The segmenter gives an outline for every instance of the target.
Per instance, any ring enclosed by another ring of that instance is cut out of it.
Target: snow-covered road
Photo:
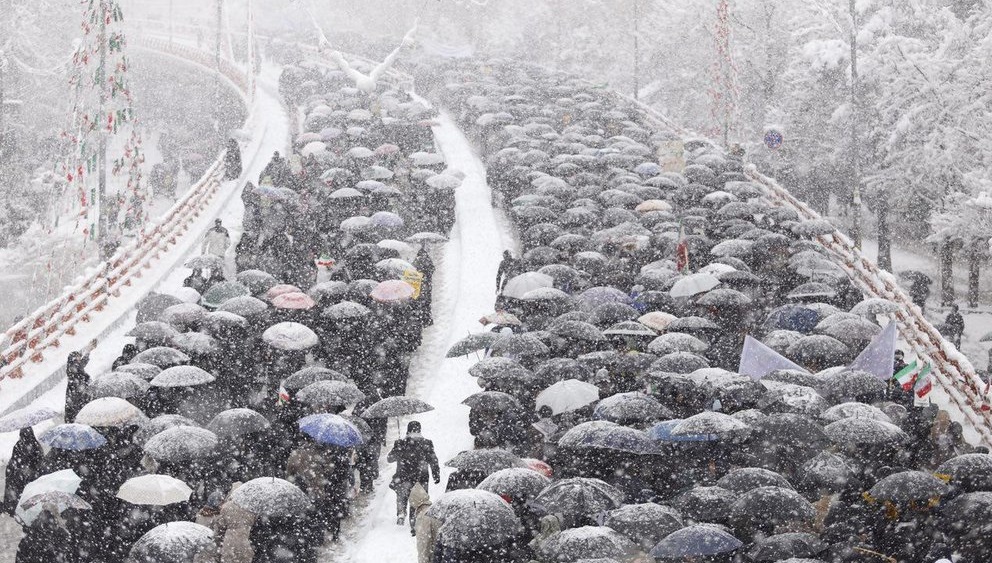
[[[496,275],[503,250],[512,246],[512,240],[491,204],[491,192],[486,180],[485,168],[469,141],[448,114],[442,112],[434,131],[438,145],[449,166],[466,174],[464,182],[456,193],[456,222],[437,264],[434,285],[434,325],[425,331],[423,344],[412,362],[408,393],[426,401],[436,409],[417,417],[422,423],[424,435],[433,440],[441,464],[474,445],[468,430],[468,408],[460,403],[465,397],[480,390],[475,380],[466,373],[476,358],[444,359],[449,346],[469,333],[485,330],[477,321],[493,310],[496,290]],[[408,526],[396,525],[395,493],[387,486],[396,466],[383,464],[383,471],[371,499],[356,511],[351,522],[346,525],[340,543],[325,549],[323,561],[342,563],[401,563],[417,561],[415,539],[410,535]],[[442,467],[443,478],[440,485],[432,485],[430,492],[433,498],[443,492],[450,469]],[[393,425],[384,455],[398,433]]]

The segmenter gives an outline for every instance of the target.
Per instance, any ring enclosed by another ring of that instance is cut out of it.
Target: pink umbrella
[[[264,297],[271,302],[277,296],[288,293],[302,293],[301,289],[289,284],[280,284],[274,286],[267,291]]]
[[[401,280],[388,280],[380,283],[370,292],[370,297],[378,302],[387,303],[403,302],[412,299],[415,289],[409,284]]]
[[[390,155],[398,153],[401,149],[396,145],[387,143],[379,146],[375,150],[375,154],[380,155]]]
[[[275,297],[271,300],[273,307],[280,309],[305,310],[310,309],[316,306],[316,302],[308,295],[297,290],[296,292],[283,293]]]

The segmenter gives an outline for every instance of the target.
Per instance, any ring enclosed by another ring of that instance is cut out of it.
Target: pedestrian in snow
[[[129,343],[123,347],[121,355],[116,359],[112,365],[112,371],[116,371],[120,367],[129,364],[134,357],[139,352],[136,344]]]
[[[397,468],[390,486],[397,494],[397,525],[403,525],[407,508],[410,493],[414,485],[419,483],[427,492],[429,478],[433,475],[434,484],[440,484],[440,467],[432,442],[421,435],[421,424],[415,420],[408,423],[406,437],[396,441],[392,450],[387,457],[388,462],[397,464]],[[411,519],[415,517],[411,509]]]
[[[961,344],[961,339],[965,328],[963,316],[959,313],[959,305],[953,304],[949,313],[945,319],[944,326],[944,330],[947,335],[956,348],[960,348]]]
[[[497,294],[501,293],[507,281],[514,275],[515,275],[519,267],[519,261],[515,258],[509,250],[504,250],[503,257],[498,269],[496,281],[497,285]]]
[[[432,563],[441,525],[439,520],[426,514],[428,510],[432,505],[430,498],[426,490],[418,483],[412,489],[410,495],[410,505],[414,512],[411,521],[411,533],[417,537],[417,543],[418,563]]]
[[[220,510],[224,500],[224,495],[220,490],[216,490],[208,495],[206,504],[201,508],[196,517],[195,523],[212,528],[214,522],[220,514]]]
[[[222,219],[215,219],[214,225],[207,233],[204,238],[202,245],[202,253],[215,255],[223,258],[230,244],[230,236],[228,230],[222,225]]]
[[[24,486],[36,478],[44,458],[44,452],[35,437],[32,429],[28,427],[20,430],[19,436],[5,470],[4,493],[2,508],[3,512],[13,515],[19,501],[20,496]]]
[[[230,500],[229,492],[228,501],[224,502],[217,517],[213,522],[214,540],[220,553],[220,563],[252,563],[255,557],[255,550],[250,539],[252,529],[255,525],[258,516]],[[234,483],[231,489],[231,494],[239,487],[241,483]]]
[[[71,544],[71,537],[65,523],[54,505],[45,503],[41,512],[25,530],[25,534],[18,545],[15,557],[15,563],[73,563],[77,562],[76,555],[68,548]]]
[[[279,152],[275,151],[272,158],[269,163],[263,171],[259,179],[269,177],[273,186],[280,187],[287,187],[290,179],[291,173],[289,166],[285,159],[281,157]]]
[[[79,411],[88,399],[85,392],[85,387],[89,379],[84,367],[89,363],[89,356],[96,346],[96,340],[93,340],[87,347],[80,351],[70,353],[66,367],[67,383],[65,412],[64,419],[68,422],[73,421]]]
[[[894,354],[894,359],[893,374],[896,374],[907,366],[906,362],[904,360],[904,352],[901,350],[896,350]]]
[[[207,289],[210,287],[208,278],[204,274],[202,269],[194,269],[190,275],[184,279],[183,286],[191,288],[202,294]]]
[[[224,160],[225,166],[225,174],[224,178],[227,180],[234,180],[240,177],[242,170],[242,164],[240,147],[238,141],[232,138],[228,142]]]

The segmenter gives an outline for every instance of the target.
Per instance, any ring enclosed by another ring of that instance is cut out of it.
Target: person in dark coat
[[[503,257],[498,269],[496,281],[497,285],[497,293],[501,293],[507,281],[514,275],[515,275],[519,267],[519,261],[515,258],[513,256],[509,250],[504,250]]]
[[[17,505],[24,486],[36,478],[44,458],[44,452],[35,437],[32,429],[28,427],[20,430],[19,438],[15,444],[11,457],[7,464],[5,475],[5,488],[2,508],[4,512],[13,515]]]
[[[87,347],[80,351],[70,353],[68,359],[66,367],[67,383],[65,411],[64,419],[68,422],[73,421],[81,408],[88,401],[85,392],[85,387],[88,382],[88,376],[85,371],[85,367],[89,362],[89,355],[97,345],[95,339]]]
[[[15,558],[15,563],[75,563],[76,557],[71,548],[72,544],[70,534],[61,518],[54,507],[46,505],[30,526],[25,528],[25,535],[18,545]]]
[[[125,345],[120,356],[116,359],[112,365],[112,371],[116,371],[120,367],[129,364],[133,358],[137,355],[138,351],[136,344],[129,343]]]
[[[277,187],[287,187],[291,175],[290,168],[286,160],[281,157],[280,153],[276,151],[269,163],[263,171],[260,180],[267,177],[271,179],[273,185]]]
[[[427,491],[429,478],[432,474],[435,485],[440,483],[440,468],[437,456],[432,442],[421,435],[421,424],[416,421],[411,421],[408,425],[406,437],[396,441],[392,450],[387,457],[387,461],[398,465],[390,486],[397,494],[397,525],[403,525],[407,508],[410,492],[415,484],[420,483]],[[413,514],[411,510],[411,519]]]
[[[229,139],[224,160],[225,168],[225,174],[224,178],[227,180],[233,180],[240,177],[242,170],[241,152],[238,142],[234,139]]]
[[[965,328],[963,316],[959,313],[959,305],[953,304],[950,312],[945,319],[944,326],[944,331],[954,345],[959,349],[961,345],[961,339]]]

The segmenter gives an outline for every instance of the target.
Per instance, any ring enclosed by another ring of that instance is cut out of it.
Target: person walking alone
[[[216,219],[213,227],[208,231],[203,240],[202,249],[202,254],[212,254],[223,258],[225,256],[227,249],[230,245],[230,236],[228,231],[223,225],[221,219]]]
[[[387,462],[398,464],[390,486],[397,494],[397,525],[403,525],[411,491],[416,484],[420,484],[426,492],[431,475],[435,484],[440,484],[440,468],[437,456],[432,442],[421,435],[421,423],[412,420],[407,426],[407,436],[396,441],[393,448],[387,456]],[[412,529],[415,525],[414,512],[410,510],[410,523]]]

